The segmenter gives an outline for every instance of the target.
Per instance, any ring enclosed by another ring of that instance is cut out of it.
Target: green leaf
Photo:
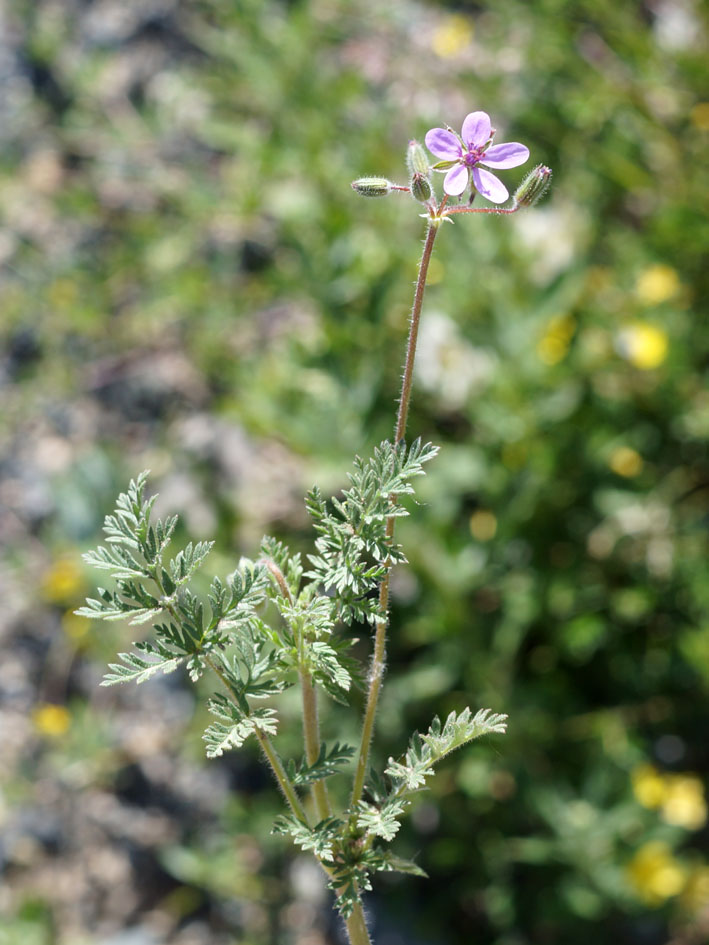
[[[183,550],[178,553],[170,563],[170,575],[175,587],[180,586],[187,582],[205,560],[213,547],[214,542],[200,542],[194,545],[190,542]]]
[[[343,768],[355,754],[356,748],[346,745],[341,745],[337,741],[328,752],[326,742],[322,742],[317,760],[312,765],[308,765],[307,761],[304,757],[298,766],[291,760],[288,767],[289,778],[293,784],[297,786],[310,784],[324,779],[341,772]]]
[[[307,645],[307,651],[314,680],[324,688],[335,700],[344,704],[348,704],[343,698],[342,692],[349,690],[352,680],[350,673],[340,660],[337,652],[330,644],[323,641],[317,641]]]
[[[133,681],[139,684],[160,673],[165,674],[172,672],[184,661],[185,656],[170,656],[143,643],[143,651],[148,654],[147,659],[135,653],[119,653],[118,658],[123,662],[109,664],[109,670],[113,671],[106,673],[101,683],[103,687]]]
[[[354,620],[375,623],[381,616],[376,599],[372,594],[392,564],[405,561],[401,547],[392,541],[387,531],[387,523],[390,518],[408,515],[408,511],[398,501],[399,497],[414,492],[410,480],[423,473],[423,464],[436,456],[437,448],[416,440],[408,450],[404,443],[395,446],[387,441],[375,448],[373,457],[365,461],[357,457],[350,477],[350,487],[344,490],[341,498],[332,498],[330,511],[319,490],[315,487],[306,498],[306,506],[313,520],[318,536],[315,544],[317,554],[309,556],[311,569],[306,576],[334,591],[337,598],[340,618],[348,624]]]
[[[381,808],[375,805],[360,800],[357,809],[357,825],[363,829],[369,834],[381,837],[387,841],[391,841],[400,828],[399,818],[405,810],[408,802],[400,798],[393,797],[387,800]]]
[[[222,694],[215,694],[208,700],[208,709],[219,721],[211,724],[204,733],[203,738],[206,744],[206,753],[208,758],[220,757],[225,750],[241,747],[248,737],[257,730],[267,735],[274,735],[277,730],[277,720],[275,710],[268,708],[259,708],[246,713],[240,707]]]
[[[387,850],[376,850],[373,857],[366,860],[373,870],[380,871],[393,871],[415,876],[426,878],[428,874],[419,866],[414,861],[402,858]]]
[[[443,726],[437,716],[433,721],[427,733],[421,736],[416,732],[412,737],[403,761],[396,761],[391,757],[385,772],[395,782],[396,793],[401,794],[417,790],[425,784],[426,778],[432,774],[433,765],[449,753],[476,738],[489,733],[505,733],[507,715],[493,713],[488,709],[479,710],[473,717],[470,709],[466,708],[459,714],[451,712]]]
[[[293,815],[288,814],[278,817],[274,823],[272,833],[277,834],[290,835],[295,843],[301,847],[304,851],[311,850],[318,859],[328,862],[334,861],[334,855],[333,846],[338,838],[343,822],[335,817],[328,818],[315,825],[312,829]]]

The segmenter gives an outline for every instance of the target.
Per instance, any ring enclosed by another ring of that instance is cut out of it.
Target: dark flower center
[[[476,147],[469,144],[467,153],[463,157],[463,163],[470,168],[474,167],[481,159],[484,153],[485,149],[484,147]]]

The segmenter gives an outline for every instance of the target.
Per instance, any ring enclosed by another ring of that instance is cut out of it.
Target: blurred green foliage
[[[500,140],[521,140],[555,172],[552,194],[542,206],[519,218],[466,218],[443,230],[432,265],[410,430],[443,446],[421,491],[424,503],[399,533],[413,565],[395,580],[390,667],[381,713],[381,760],[403,751],[406,731],[468,703],[510,713],[509,735],[452,761],[424,798],[401,845],[433,878],[382,884],[371,900],[381,942],[463,943],[701,943],[709,938],[709,836],[706,819],[708,695],[709,331],[701,306],[707,295],[706,143],[709,121],[705,82],[706,8],[692,0],[561,0],[379,4],[349,0],[153,0],[147,3],[16,2],[0,39],[5,85],[0,110],[0,386],[0,527],[9,538],[0,555],[12,589],[5,640],[43,640],[49,655],[27,715],[27,754],[11,751],[4,818],[45,780],[78,787],[115,784],[135,748],[109,724],[114,704],[85,705],[119,634],[88,636],[70,615],[86,588],[72,564],[94,537],[119,485],[150,464],[170,511],[182,511],[194,538],[217,537],[226,570],[268,530],[301,548],[309,538],[300,496],[316,480],[326,489],[341,482],[354,452],[364,453],[390,432],[422,222],[409,198],[359,201],[348,182],[367,172],[400,179],[408,139],[481,107],[491,113]],[[281,840],[247,835],[270,821],[268,780],[229,768],[241,791],[216,805],[211,823],[161,845],[164,867],[178,885],[165,909],[183,917],[200,910],[185,888],[243,905],[218,928],[238,928],[244,945],[298,941],[292,919],[272,919],[280,898]],[[19,883],[0,942],[69,942],[49,891],[29,892]],[[178,701],[160,747],[199,768],[199,725],[178,689],[152,698]],[[235,871],[245,882],[222,882],[234,834],[241,836]],[[62,716],[66,664],[71,664],[68,716]],[[10,852],[11,876],[21,875],[23,861]]]

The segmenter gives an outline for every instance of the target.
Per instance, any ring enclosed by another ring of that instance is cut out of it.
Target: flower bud
[[[546,192],[550,185],[552,173],[551,169],[544,165],[538,165],[527,175],[518,188],[514,195],[514,206],[517,208],[525,208],[533,206]]]
[[[432,194],[432,190],[430,182],[428,178],[422,174],[416,172],[411,176],[410,187],[412,196],[418,201],[424,203],[428,202],[431,198]]]
[[[431,169],[426,152],[422,145],[416,139],[409,142],[407,153],[407,165],[410,176],[419,175],[422,177],[429,178],[431,173]]]
[[[359,194],[366,197],[382,197],[387,195],[395,189],[393,183],[386,179],[381,177],[364,177],[351,182],[352,189]]]

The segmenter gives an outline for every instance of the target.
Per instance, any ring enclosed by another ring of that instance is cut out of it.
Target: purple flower
[[[480,111],[468,114],[464,121],[460,136],[449,130],[438,128],[430,129],[425,137],[425,143],[429,150],[441,160],[441,167],[433,167],[442,171],[447,170],[443,186],[445,193],[451,196],[459,196],[466,190],[472,173],[473,183],[477,191],[490,201],[500,204],[508,200],[508,190],[498,178],[479,165],[495,168],[510,168],[523,164],[529,157],[529,149],[520,143],[510,142],[491,146],[494,135],[488,114]]]

